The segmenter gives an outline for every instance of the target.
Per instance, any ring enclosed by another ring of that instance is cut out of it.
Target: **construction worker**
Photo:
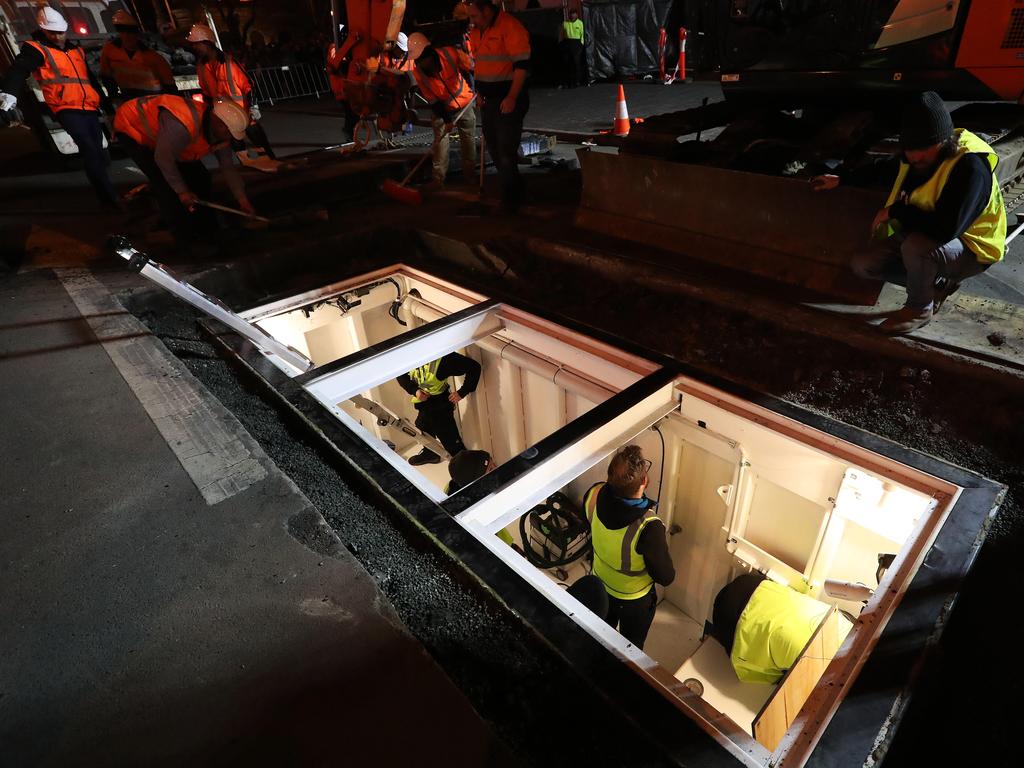
[[[249,116],[236,102],[225,99],[203,102],[177,95],[154,95],[125,102],[117,111],[113,122],[117,138],[128,154],[149,179],[150,187],[165,221],[170,227],[179,245],[188,245],[201,228],[189,214],[196,209],[197,200],[208,197],[212,181],[201,160],[208,154],[215,154],[229,188],[243,211],[254,214],[254,209],[246,194],[244,183],[234,164],[230,142],[244,138]]]
[[[445,493],[449,495],[453,494],[492,471],[496,466],[491,456],[487,451],[466,449],[453,456],[448,465],[450,480],[445,489]],[[522,553],[521,549],[515,544],[515,538],[504,528],[495,533],[498,539]]]
[[[186,38],[192,47],[197,59],[196,67],[200,90],[205,100],[212,100],[220,98],[230,99],[250,114],[250,124],[246,133],[252,144],[263,149],[270,158],[276,158],[268,138],[258,121],[260,116],[258,108],[252,101],[252,89],[250,79],[244,68],[231,55],[223,53],[217,46],[217,40],[212,28],[203,24],[194,24]]]
[[[119,94],[122,100],[160,93],[176,93],[177,89],[169,63],[158,53],[145,45],[140,39],[138,22],[124,10],[117,10],[112,19],[117,36],[103,46],[100,58],[100,74],[107,91],[113,95]]]
[[[470,106],[474,94],[464,75],[473,70],[473,62],[466,53],[455,47],[434,48],[422,33],[414,33],[409,40],[409,57],[413,64],[413,75],[421,94],[433,111],[432,125],[434,136],[432,147],[433,178],[436,185],[444,186],[449,164],[449,145],[448,134],[453,127],[458,130],[463,180],[473,179],[477,160],[476,145],[476,114]]]
[[[657,603],[655,583],[666,586],[675,579],[675,570],[668,548],[665,527],[656,514],[656,506],[645,494],[651,462],[645,459],[639,446],[630,444],[617,452],[609,463],[606,482],[598,482],[585,493],[583,503],[591,529],[593,553],[593,573],[601,579],[609,597],[606,622],[641,650],[654,617]]]
[[[905,306],[887,318],[878,327],[888,334],[905,334],[926,325],[944,301],[966,279],[979,274],[1003,259],[1006,247],[1006,211],[995,170],[999,158],[993,149],[975,134],[963,129],[954,129],[952,119],[939,94],[928,91],[914,98],[903,111],[900,137],[902,153],[889,198],[872,223],[872,234],[881,244],[856,258],[852,269],[862,276],[906,285],[907,291]],[[815,189],[828,190],[839,186],[840,176],[826,175],[811,179]]]
[[[563,66],[563,85],[569,89],[585,84],[584,45],[584,26],[576,8],[571,8],[568,13],[569,19],[562,22],[559,32],[559,44]]]
[[[112,114],[113,108],[95,77],[88,68],[84,52],[79,45],[66,39],[67,23],[64,17],[50,6],[43,6],[37,13],[38,30],[24,43],[0,82],[0,112],[14,110],[19,102],[16,95],[29,75],[34,76],[42,91],[46,105],[77,146],[84,165],[84,170],[103,207],[119,211],[125,208],[109,178],[107,171],[108,160],[103,144],[103,132],[100,121],[101,105]]]
[[[355,129],[360,118],[351,107],[346,97],[346,81],[351,60],[349,54],[341,55],[347,35],[343,26],[339,33],[339,41],[337,45],[333,43],[329,44],[326,57],[326,68],[331,89],[335,99],[342,108],[344,113],[344,130],[349,140],[353,140]]]
[[[480,364],[460,353],[450,353],[439,359],[420,366],[398,377],[397,382],[412,398],[417,414],[415,425],[419,430],[436,438],[451,456],[457,455],[465,446],[459,433],[454,414],[456,404],[475,390],[478,384],[481,372]],[[413,466],[440,463],[441,459],[436,453],[425,448],[408,460]],[[463,386],[452,392],[448,379],[456,376],[463,376]]]
[[[502,208],[509,213],[517,210],[524,197],[523,183],[518,170],[518,156],[524,119],[529,107],[529,97],[526,85],[530,62],[530,37],[524,26],[511,15],[499,9],[492,0],[468,0],[471,25],[470,37],[475,65],[475,80],[483,124],[483,132],[487,147],[497,167],[501,188]]]
[[[411,73],[412,67],[412,62],[409,56],[409,36],[402,32],[399,32],[396,37],[395,43],[383,57],[381,66],[388,69],[395,70],[400,72]]]
[[[494,469],[495,465],[491,456],[487,451],[465,449],[454,455],[450,461],[448,467],[450,481],[446,487],[445,492],[450,495],[455,493]]]

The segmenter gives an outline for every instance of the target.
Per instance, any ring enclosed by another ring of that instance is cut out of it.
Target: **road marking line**
[[[56,269],[55,273],[99,340],[104,349],[208,504],[214,505],[239,493],[267,477],[269,468],[277,469],[241,424],[135,316],[128,312],[87,269]]]

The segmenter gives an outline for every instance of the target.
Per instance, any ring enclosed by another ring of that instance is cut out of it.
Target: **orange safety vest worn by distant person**
[[[110,40],[103,47],[100,59],[100,70],[103,75],[112,78],[117,84],[118,88],[124,91],[146,91],[159,94],[163,84],[173,82],[173,75],[169,64],[158,52],[143,48],[131,53],[122,45]]]
[[[119,107],[114,118],[114,128],[115,132],[124,134],[140,145],[152,150],[156,148],[160,110],[167,110],[189,131],[191,142],[178,160],[193,161],[201,159],[213,150],[203,134],[203,117],[209,105],[177,95],[155,95],[129,100]]]
[[[42,55],[45,63],[33,73],[42,90],[45,102],[53,113],[68,109],[91,111],[98,111],[100,107],[100,95],[89,81],[88,70],[84,53],[80,47],[62,50],[33,41],[25,41]]]
[[[475,79],[479,82],[495,82],[512,81],[516,63],[528,61],[531,53],[529,34],[523,25],[509,13],[498,11],[491,26],[482,31],[475,26],[470,33],[470,38],[472,54],[475,61]]]
[[[445,47],[436,49],[440,60],[440,74],[436,77],[428,77],[422,73],[418,67],[414,68],[413,73],[422,95],[431,104],[438,102],[451,112],[457,112],[469,104],[473,96],[473,92],[459,69],[468,70],[472,68],[472,63],[466,54],[453,47]]]
[[[230,99],[243,108],[247,108],[247,98],[251,90],[251,85],[248,77],[243,67],[233,60],[231,56],[226,56],[224,60],[201,63],[197,66],[197,74],[200,90],[206,99],[210,101],[217,98],[226,98]]]

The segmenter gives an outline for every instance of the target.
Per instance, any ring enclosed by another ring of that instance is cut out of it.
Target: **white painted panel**
[[[536,374],[519,369],[522,392],[523,413],[525,424],[525,436],[527,445],[533,445],[551,434],[564,425],[564,391],[551,382],[545,380]]]
[[[415,339],[407,341],[366,359],[361,360],[339,370],[324,374],[305,385],[306,390],[323,403],[330,405],[376,386],[418,366],[436,359],[448,353],[464,347],[477,338],[494,333],[501,327],[501,321],[494,307],[487,309],[481,308],[476,312]]]
[[[874,48],[884,48],[918,40],[950,30],[953,26],[957,17],[960,0],[901,0],[896,7],[886,23]]]
[[[848,465],[831,456],[699,399],[688,394],[683,399],[682,416],[693,421],[703,421],[708,429],[736,441],[750,463],[752,473],[811,501],[820,506],[829,505],[829,498],[835,498]]]
[[[755,481],[755,485],[745,531],[741,533],[746,540],[789,565],[798,572],[804,572],[819,534],[827,509],[817,505],[759,476]]]
[[[670,550],[676,569],[676,581],[666,589],[666,598],[688,615],[701,622],[710,619],[715,594],[729,581],[731,558],[725,547],[726,536],[722,529],[727,517],[727,507],[717,493],[717,487],[732,483],[737,465],[689,443],[684,443],[676,469],[677,477],[673,521],[682,530],[669,538]]]
[[[458,519],[466,525],[478,526],[480,530],[493,533],[521,515],[553,492],[560,489],[615,451],[619,446],[629,441],[677,407],[678,402],[672,385],[666,385],[631,408],[594,429],[581,439],[538,463],[526,474],[517,478],[487,498],[459,514]]]

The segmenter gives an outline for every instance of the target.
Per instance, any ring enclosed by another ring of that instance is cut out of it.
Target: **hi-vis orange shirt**
[[[203,158],[213,150],[203,134],[203,116],[209,106],[189,98],[169,94],[143,97],[127,101],[117,109],[113,125],[116,133],[122,133],[140,145],[152,150],[156,148],[160,109],[167,110],[189,131],[191,142],[178,160],[184,161],[194,161]]]
[[[115,80],[119,89],[123,91],[160,93],[163,85],[174,83],[172,71],[166,60],[158,53],[150,49],[141,48],[134,52],[130,52],[121,45],[110,40],[103,47],[100,59],[100,70],[102,74]]]
[[[475,64],[475,79],[481,92],[486,96],[507,91],[510,86],[515,68],[523,68],[529,61],[531,55],[529,34],[523,25],[511,15],[499,10],[491,26],[482,31],[475,26],[470,33],[470,39],[472,54]]]
[[[247,109],[247,98],[251,90],[251,85],[248,77],[243,67],[233,60],[231,56],[226,56],[224,61],[217,61],[201,63],[197,66],[197,73],[200,89],[206,100],[211,101],[217,98],[225,98],[230,99],[244,109]]]
[[[92,111],[98,111],[100,107],[100,96],[89,81],[88,69],[82,48],[76,47],[63,50],[33,41],[25,42],[40,52],[45,63],[34,72],[34,76],[42,91],[46,104],[54,114],[62,110],[69,109]]]
[[[418,67],[414,67],[413,73],[422,95],[429,103],[440,102],[448,112],[457,112],[467,106],[473,98],[473,92],[460,71],[469,71],[472,67],[472,63],[467,54],[453,47],[445,47],[437,49],[441,67],[439,75],[431,78],[424,75]]]

